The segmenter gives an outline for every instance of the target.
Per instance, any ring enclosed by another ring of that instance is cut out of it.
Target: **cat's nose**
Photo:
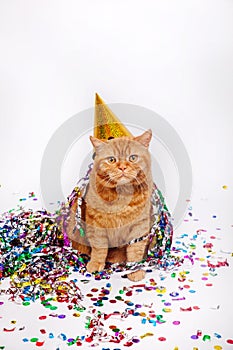
[[[119,164],[118,168],[123,171],[126,169],[126,165],[124,164]]]

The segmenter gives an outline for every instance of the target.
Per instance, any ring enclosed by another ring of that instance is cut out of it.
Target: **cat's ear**
[[[152,137],[152,132],[150,128],[149,130],[148,130],[141,135],[138,136],[134,138],[134,140],[140,143],[147,148],[148,148]]]
[[[92,144],[96,150],[100,147],[105,144],[105,142],[99,139],[92,136],[90,136],[90,140]]]

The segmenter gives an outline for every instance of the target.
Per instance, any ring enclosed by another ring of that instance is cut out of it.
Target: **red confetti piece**
[[[114,325],[110,325],[109,328],[111,329],[113,329],[118,328]]]
[[[195,310],[199,310],[201,308],[198,306],[193,306],[194,311]]]
[[[159,337],[158,340],[161,341],[166,341],[166,338],[164,337]]]
[[[46,330],[44,329],[40,329],[40,331],[42,334],[46,334]]]
[[[129,347],[133,345],[133,342],[128,342],[122,345],[125,345],[123,346]]]
[[[134,285],[131,287],[136,288],[144,288],[145,286],[145,284],[137,284],[139,285]]]
[[[192,311],[192,307],[186,308],[181,308],[180,306],[180,311]]]
[[[87,342],[92,342],[94,340],[90,337],[88,337],[84,340]]]
[[[48,317],[46,316],[39,316],[39,319],[42,320],[46,319]]]
[[[213,284],[211,283],[207,283],[206,286],[209,287],[213,286]]]
[[[225,341],[229,344],[233,344],[233,339],[228,339]]]
[[[205,243],[207,244],[203,245],[204,248],[210,249],[214,246],[213,245],[212,243]]]
[[[44,345],[44,341],[40,342],[41,341],[37,341],[36,343],[36,347],[37,345],[39,347]]]
[[[17,328],[15,327],[11,329],[9,329],[3,328],[3,331],[6,332],[12,332]]]

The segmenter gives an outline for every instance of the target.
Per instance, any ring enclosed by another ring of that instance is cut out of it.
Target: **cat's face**
[[[150,170],[150,155],[148,149],[149,144],[152,135],[150,130],[143,134],[133,139],[126,137],[117,138],[104,142],[91,137],[91,139],[96,151],[96,156],[94,162],[94,167],[99,182],[100,180],[105,187],[110,187],[119,186],[130,183],[134,183],[139,185],[143,180],[144,182],[146,177]]]

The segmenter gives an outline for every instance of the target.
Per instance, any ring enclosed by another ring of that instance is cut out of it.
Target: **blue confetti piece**
[[[220,334],[216,333],[214,333],[214,336],[217,338],[222,338],[222,336]]]
[[[67,338],[67,336],[65,334],[61,333],[58,337],[58,338],[63,340],[64,342]]]

